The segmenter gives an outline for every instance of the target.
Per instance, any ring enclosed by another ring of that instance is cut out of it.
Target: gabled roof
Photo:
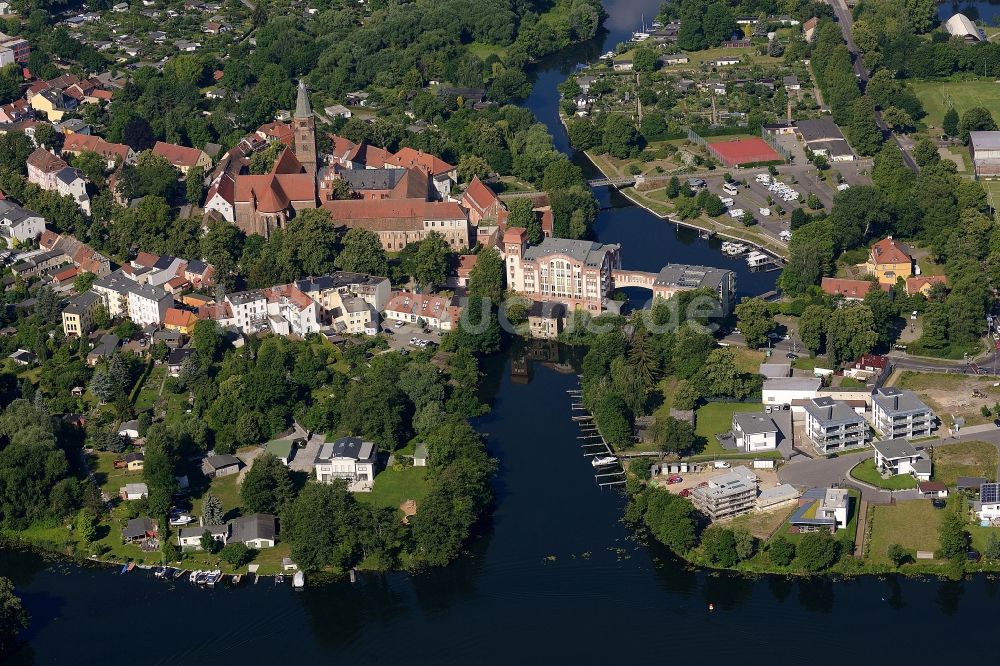
[[[131,147],[124,144],[110,143],[95,135],[71,134],[64,139],[63,152],[77,152],[92,151],[111,161],[117,158],[123,161],[127,159]]]
[[[186,328],[193,326],[198,319],[192,312],[175,308],[168,308],[165,313],[164,318],[164,325],[169,326],[174,326]]]
[[[195,166],[203,153],[198,149],[157,141],[152,150],[153,154],[159,155],[176,167],[191,167]]]
[[[873,244],[870,251],[870,258],[876,265],[906,263],[912,262],[912,257],[908,247],[904,244],[897,242],[890,236]]]
[[[52,173],[57,172],[68,166],[66,162],[56,155],[42,147],[38,147],[28,157],[26,162],[29,167],[33,167],[45,173]]]
[[[840,296],[849,299],[864,299],[875,283],[868,280],[859,280],[828,277],[823,277],[821,283],[821,288],[823,292],[831,295]],[[891,288],[891,285],[879,285],[883,290],[888,292]]]
[[[495,193],[475,176],[466,189],[463,195],[463,201],[468,207],[476,210],[481,214],[486,214],[489,209],[499,201]]]
[[[402,167],[418,167],[422,168],[432,175],[436,176],[453,171],[455,167],[433,155],[407,147],[400,149],[397,153],[387,160],[386,164]]]
[[[947,281],[946,277],[942,275],[936,276],[922,276],[907,278],[905,282],[905,290],[908,295],[913,295],[928,285],[932,287],[937,284],[946,285]]]

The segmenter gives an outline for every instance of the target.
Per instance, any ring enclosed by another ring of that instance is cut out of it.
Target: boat
[[[173,580],[176,573],[176,569],[169,567],[165,567],[160,577],[166,580]]]
[[[130,563],[126,562],[128,563],[123,564],[120,571],[120,575],[123,575],[129,572],[131,569],[129,565]]]
[[[197,583],[197,577],[204,573],[200,570],[193,570],[189,576],[189,582],[193,583]]]
[[[607,466],[617,463],[618,461],[617,457],[613,456],[606,456],[602,457],[596,457],[592,460],[592,464],[595,468]]]
[[[205,579],[204,584],[211,588],[214,588],[217,582],[221,579],[223,575],[219,569],[212,571],[207,573]]]
[[[194,581],[196,585],[204,585],[210,573],[206,571],[199,571],[196,576]]]
[[[164,568],[159,566],[155,566],[151,569],[155,578],[164,578]]]
[[[274,579],[275,585],[282,584],[284,583],[284,575],[280,574],[276,574]]]
[[[303,571],[298,571],[294,574],[292,583],[294,589],[299,590],[304,589],[305,585],[305,577]]]

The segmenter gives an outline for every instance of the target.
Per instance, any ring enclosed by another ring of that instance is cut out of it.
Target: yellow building
[[[869,274],[875,276],[881,284],[894,285],[898,278],[908,279],[914,274],[912,257],[907,246],[896,241],[890,236],[872,245],[866,267]]]
[[[37,113],[44,114],[48,121],[53,122],[57,122],[61,121],[67,110],[62,106],[62,92],[54,90],[48,90],[34,94],[31,98],[30,104]]]
[[[170,308],[166,310],[164,318],[164,328],[168,330],[175,331],[185,335],[191,335],[197,322],[197,318],[192,312],[175,308]]]

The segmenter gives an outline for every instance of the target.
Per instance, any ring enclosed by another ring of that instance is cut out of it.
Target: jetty
[[[614,462],[596,467],[594,473],[595,482],[601,489],[625,483],[625,472],[612,449],[598,429],[591,415],[582,404],[582,390],[566,390],[571,398],[571,411],[583,411],[585,415],[574,415],[570,418],[580,426],[581,434],[576,439],[582,440],[580,444],[583,457],[592,462],[601,458],[613,458]]]

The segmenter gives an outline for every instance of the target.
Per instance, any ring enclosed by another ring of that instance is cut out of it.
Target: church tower
[[[305,169],[307,173],[316,174],[317,170],[317,155],[315,133],[315,122],[304,81],[300,79],[297,94],[296,105],[293,120],[294,142],[294,152],[296,157]]]

